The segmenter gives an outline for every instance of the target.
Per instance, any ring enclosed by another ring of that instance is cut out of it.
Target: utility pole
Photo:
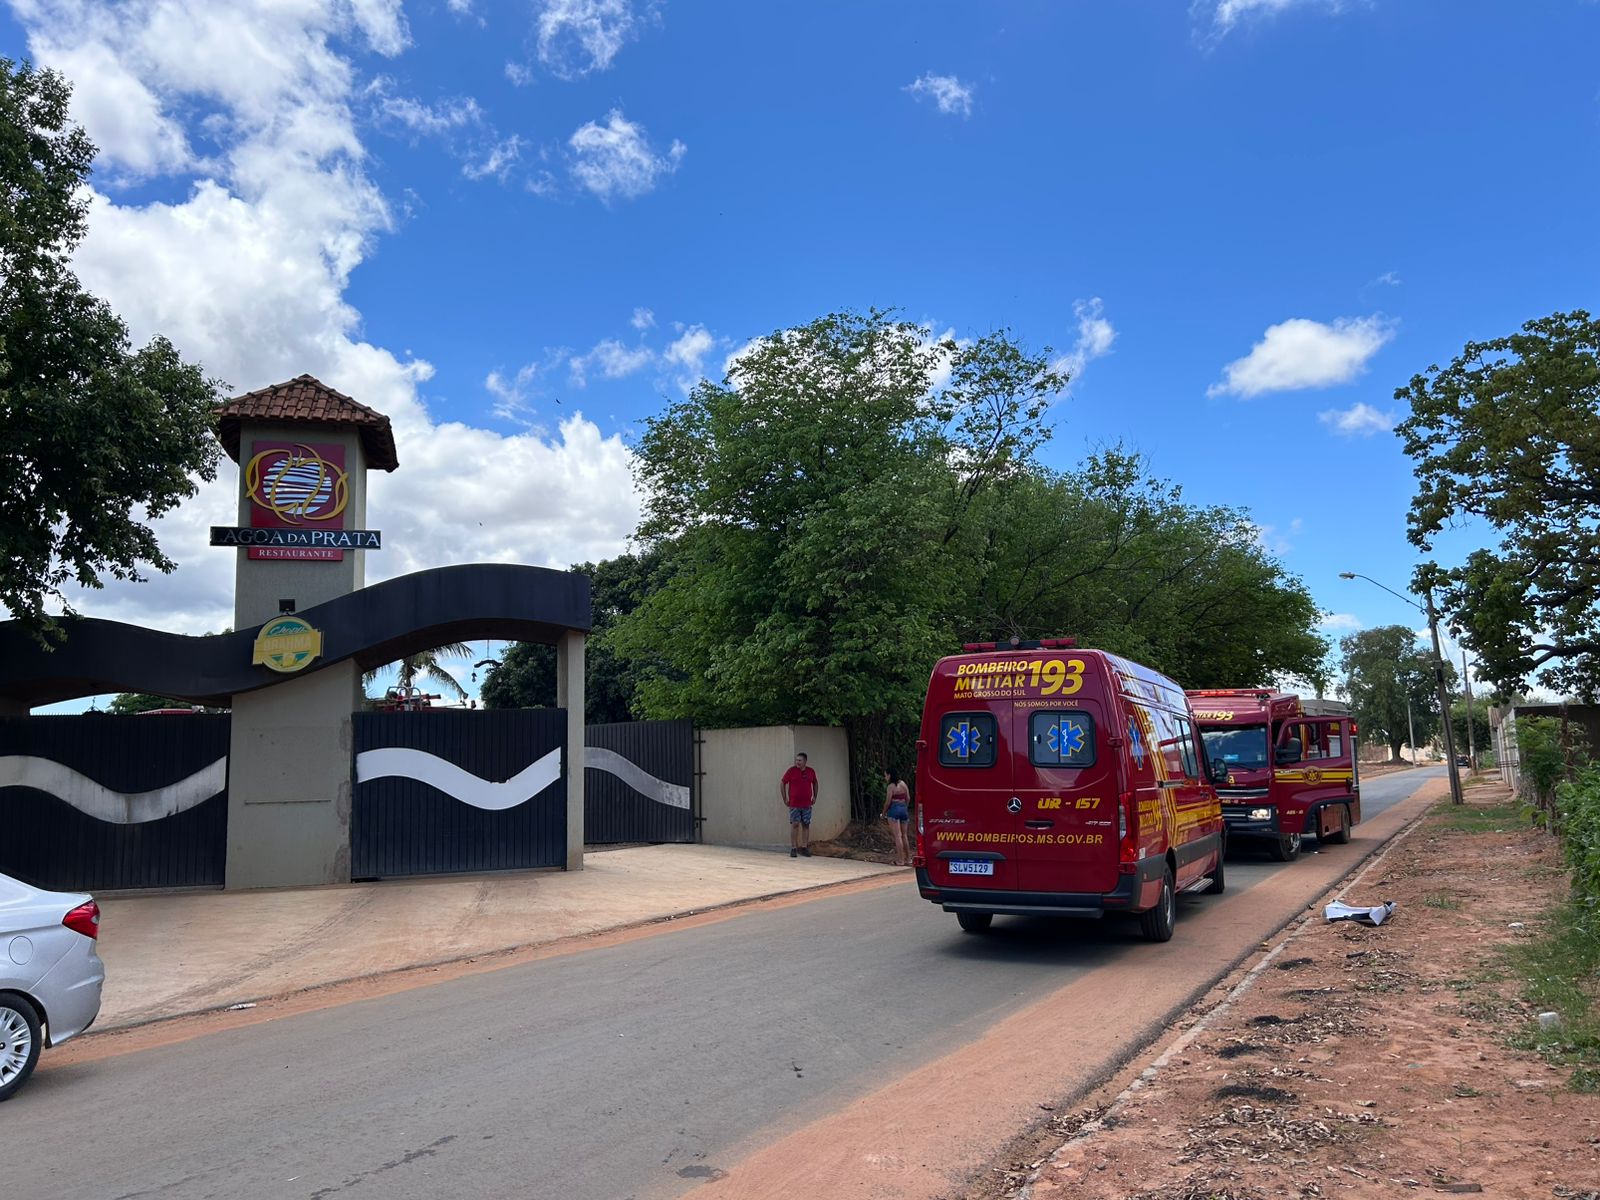
[[[1466,712],[1466,722],[1469,747],[1469,762],[1472,770],[1477,770],[1478,760],[1475,745],[1475,734],[1473,722],[1473,699],[1468,668],[1467,651],[1463,648],[1462,653],[1463,665],[1462,669]]]
[[[1459,769],[1456,759],[1447,688],[1445,683],[1444,662],[1438,630],[1438,620],[1430,588],[1423,592],[1434,654],[1433,663],[1450,787],[1452,805],[1462,805],[1464,801]]]

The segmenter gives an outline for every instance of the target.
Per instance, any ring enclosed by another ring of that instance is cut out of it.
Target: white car
[[[9,1099],[30,1077],[43,1047],[59,1045],[87,1029],[99,1012],[105,966],[95,951],[101,911],[91,896],[82,894],[42,891],[0,873],[0,1102]]]

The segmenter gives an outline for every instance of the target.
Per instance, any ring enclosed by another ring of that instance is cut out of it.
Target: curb
[[[1080,1127],[1031,1171],[1016,1195],[1017,1200],[1033,1200],[1033,1189],[1047,1167],[1054,1165],[1067,1149],[1099,1132],[1115,1121],[1130,1100],[1159,1077],[1161,1071],[1205,1032],[1254,986],[1260,976],[1288,947],[1321,919],[1321,907],[1328,897],[1340,894],[1359,882],[1397,848],[1431,815],[1438,802],[1437,797],[1424,811],[1401,828],[1378,850],[1355,866],[1311,904],[1311,911],[1298,918],[1291,917],[1270,936],[1276,937],[1286,929],[1291,931],[1254,963],[1235,986],[1188,1028],[1167,1043],[1155,1059],[1115,1097],[1105,1111]],[[1230,965],[1229,972],[1235,969],[1241,959]]]
[[[96,1027],[73,1039],[74,1044],[85,1045],[100,1042],[137,1029],[225,1013],[247,1006],[252,1008],[308,995],[329,989],[421,971],[512,956],[531,951],[557,947],[590,939],[663,925],[688,917],[720,912],[791,897],[800,897],[887,879],[900,873],[896,870],[771,892],[679,910],[544,940],[395,966],[293,988],[246,997],[225,1003],[165,1014],[142,1017],[109,1026]]]

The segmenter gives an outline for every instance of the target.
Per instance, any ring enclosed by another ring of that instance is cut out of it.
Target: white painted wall
[[[818,775],[818,796],[813,812],[811,840],[826,841],[842,833],[849,821],[848,768],[848,742],[845,730],[822,727],[779,726],[724,730],[703,730],[701,797],[702,839],[706,844],[782,848],[789,844],[788,811],[780,800],[779,786],[783,772],[792,765],[795,754],[804,751]]]

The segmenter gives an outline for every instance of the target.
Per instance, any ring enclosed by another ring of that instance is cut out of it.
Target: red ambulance
[[[1274,858],[1285,863],[1299,856],[1303,836],[1334,844],[1349,842],[1351,828],[1361,821],[1360,790],[1356,750],[1356,725],[1346,706],[1338,702],[1310,699],[1266,689],[1206,689],[1187,692],[1211,760],[1228,771],[1218,788],[1230,837],[1263,842]]]
[[[922,896],[956,915],[963,930],[983,931],[997,914],[1098,917],[1112,911],[1139,914],[1145,937],[1162,942],[1172,937],[1178,892],[1223,890],[1224,824],[1185,692],[1175,683],[1148,668],[1099,650],[1077,649],[1069,638],[968,645],[964,654],[940,659],[930,679],[918,745],[915,871]]]

